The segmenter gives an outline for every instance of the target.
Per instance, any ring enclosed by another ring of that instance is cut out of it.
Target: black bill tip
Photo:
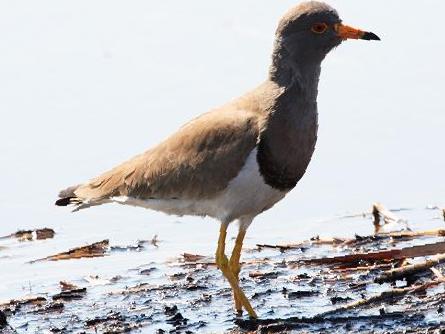
[[[380,38],[375,34],[371,32],[365,32],[360,38],[364,40],[380,40]]]

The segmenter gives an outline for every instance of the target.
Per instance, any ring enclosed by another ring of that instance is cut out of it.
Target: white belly
[[[143,207],[179,216],[186,215],[209,216],[217,219],[221,221],[229,222],[244,216],[248,216],[253,217],[265,210],[267,210],[284,197],[286,193],[275,189],[265,183],[260,173],[256,157],[257,153],[256,147],[249,155],[245,164],[238,175],[229,184],[227,188],[214,197],[207,199],[190,200],[184,199],[156,199],[142,200],[125,196],[113,197],[111,201],[123,204]]]

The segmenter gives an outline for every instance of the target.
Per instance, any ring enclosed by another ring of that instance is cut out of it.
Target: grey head
[[[355,39],[376,40],[380,39],[374,34],[350,27],[343,24],[336,10],[323,2],[311,1],[302,3],[288,11],[280,21],[277,30],[272,62],[267,83],[277,92],[273,104],[268,110],[268,116],[260,135],[257,158],[262,176],[266,183],[272,187],[286,192],[293,188],[304,174],[314,152],[317,136],[318,121],[317,100],[319,75],[322,61],[331,50],[347,39]]]
[[[336,10],[324,3],[316,1],[310,1],[302,3],[291,9],[283,16],[279,23],[276,33],[276,37],[273,55],[273,62],[271,70],[271,76],[277,75],[276,71],[283,70],[302,70],[302,67],[309,67],[313,68],[319,66],[322,61],[329,52],[343,41],[349,39],[380,40],[377,35],[347,26],[343,24]]]

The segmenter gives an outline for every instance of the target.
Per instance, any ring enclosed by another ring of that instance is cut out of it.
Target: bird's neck
[[[320,73],[322,58],[318,59],[307,53],[302,51],[292,55],[283,47],[277,41],[272,57],[272,63],[269,70],[269,80],[286,90],[289,90],[298,86],[299,90],[298,95],[294,98],[304,98],[316,101],[318,90],[318,84]]]
[[[277,189],[287,191],[294,187],[304,174],[314,151],[316,142],[318,125],[317,104],[318,83],[320,72],[320,62],[302,61],[287,58],[285,54],[274,53],[273,63],[271,67],[268,81],[280,91],[269,111],[266,123],[260,136],[259,148],[257,157],[261,172],[266,183]]]

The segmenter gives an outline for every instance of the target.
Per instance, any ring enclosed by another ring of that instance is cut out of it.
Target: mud
[[[17,333],[119,333],[129,332],[154,333],[202,333],[217,332],[240,333],[254,332],[259,333],[301,332],[320,333],[439,333],[444,324],[445,291],[444,266],[440,261],[413,271],[408,271],[394,279],[380,283],[374,281],[391,271],[431,261],[432,257],[410,253],[410,257],[394,258],[386,250],[406,250],[415,247],[443,242],[444,238],[442,233],[418,233],[424,230],[409,226],[415,233],[400,235],[408,232],[405,222],[410,220],[410,211],[405,211],[403,224],[394,223],[394,219],[382,225],[393,224],[397,231],[350,237],[338,235],[334,238],[316,237],[306,241],[291,240],[285,244],[262,244],[243,251],[243,266],[240,276],[242,287],[252,302],[260,318],[256,320],[234,314],[232,307],[232,295],[228,285],[215,266],[212,254],[179,254],[175,259],[159,263],[150,262],[148,254],[156,247],[167,247],[155,237],[152,241],[137,242],[126,246],[109,244],[106,240],[47,256],[47,260],[27,265],[31,266],[70,261],[99,261],[106,256],[122,261],[140,252],[147,252],[147,260],[138,266],[116,271],[112,275],[104,277],[92,274],[86,277],[77,277],[73,274],[68,281],[50,282],[49,288],[34,286],[31,295],[25,292],[22,297],[0,303],[0,332]],[[336,260],[350,255],[378,253],[386,256],[368,258],[346,263]],[[370,225],[371,213],[352,218]],[[20,241],[6,243],[9,250],[20,249]],[[100,257],[71,256],[66,254],[94,254]],[[443,222],[436,220],[438,232]],[[437,256],[431,248],[428,254]],[[443,211],[437,210],[439,217]],[[338,223],[345,218],[337,218]]]

